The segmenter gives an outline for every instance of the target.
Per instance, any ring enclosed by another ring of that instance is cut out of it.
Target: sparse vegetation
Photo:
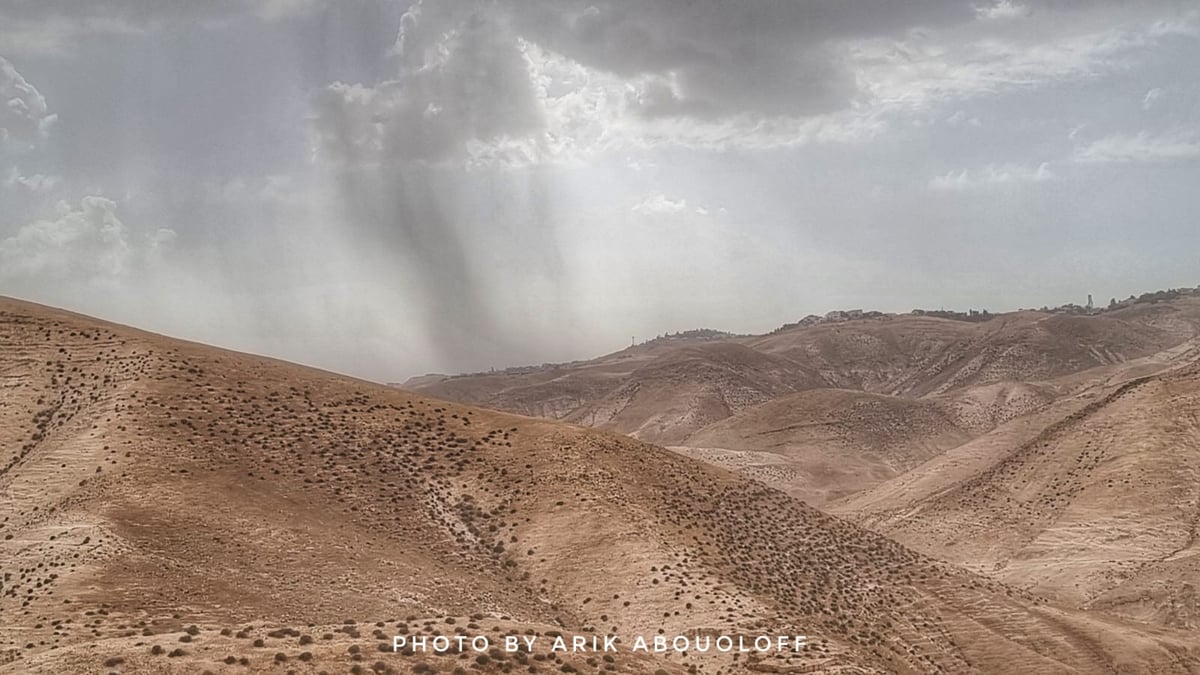
[[[25,481],[0,519],[5,557],[0,559],[0,612],[22,631],[0,635],[26,665],[87,654],[87,668],[150,664],[152,668],[249,668],[325,672],[665,672],[802,672],[827,666],[917,672],[971,672],[976,656],[1033,665],[1050,651],[1028,635],[1070,635],[1078,620],[1113,645],[1136,644],[1138,657],[1189,664],[1186,641],[1169,626],[1149,634],[1055,606],[1053,619],[1029,593],[918,554],[883,536],[830,516],[763,484],[631,439],[445,403],[283,364],[35,312],[10,302],[0,305],[0,340],[29,350],[11,358],[16,405],[0,409],[4,471]],[[1141,380],[1106,391],[1039,437],[1017,446],[1012,458],[939,497],[959,515],[986,504],[1010,523],[1045,523],[1095,486],[1165,479],[1143,465],[1125,479],[1105,471],[1119,449],[1111,437],[1070,434],[1106,406],[1190,405],[1182,380]],[[680,336],[695,343],[643,370],[678,389],[674,373],[701,373],[733,413],[762,405],[766,396],[800,395],[822,378],[858,376],[860,386],[927,381],[952,389],[1014,372],[1005,359],[1042,365],[1005,344],[970,354],[896,349],[913,360],[885,378],[869,379],[891,367],[796,368],[799,353],[759,357],[747,346],[700,334]],[[801,652],[758,661],[689,654],[667,662],[652,656],[451,651],[445,654],[391,653],[391,635],[536,634],[541,637],[684,633],[697,625],[728,632],[802,632],[821,637]],[[883,395],[837,398],[819,429],[871,428],[894,461],[919,438],[958,428],[959,419],[915,388],[911,406],[896,411],[879,403]],[[813,326],[826,355],[872,341],[836,333],[834,323]],[[1083,668],[1107,662],[1064,637],[1053,656]],[[1087,338],[1074,316],[1038,329]],[[58,590],[64,578],[75,588],[120,589],[72,597]],[[965,516],[946,521],[957,538],[974,534]],[[906,526],[942,533],[917,510]],[[981,353],[992,372],[958,367]],[[987,623],[988,638],[964,647],[974,627]],[[1154,348],[1160,333],[1145,332],[1134,344]],[[1186,448],[1184,427],[1172,441]]]

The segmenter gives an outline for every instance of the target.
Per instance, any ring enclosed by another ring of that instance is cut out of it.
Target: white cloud
[[[469,165],[523,166],[533,163],[581,164],[607,152],[640,152],[666,146],[712,149],[787,147],[809,144],[857,142],[875,137],[886,127],[873,111],[853,108],[808,116],[767,116],[746,112],[717,116],[643,115],[646,92],[655,86],[657,75],[626,77],[595,69],[512,34],[505,19],[490,12],[434,12],[419,4],[403,25],[397,48],[408,62],[399,77],[373,86],[339,83],[329,86],[317,100],[316,131],[320,154],[339,163],[361,166],[399,160],[462,161]]]
[[[40,92],[21,75],[9,61],[0,56],[0,146],[6,142],[24,144],[30,144],[40,140],[46,136],[50,127],[56,119],[56,115],[49,113],[47,104]]]
[[[647,88],[654,88],[654,78],[645,76],[626,78],[594,69],[533,43],[526,42],[521,46],[527,58],[545,127],[537,148],[540,159],[566,163],[581,162],[605,152],[639,152],[662,147],[687,147],[701,149],[743,149],[791,147],[817,143],[854,143],[874,138],[886,128],[874,110],[853,108],[808,116],[763,116],[747,112],[716,117],[650,116],[639,113]]]
[[[630,209],[637,214],[648,216],[670,214],[677,214],[687,210],[687,200],[682,198],[673,200],[661,193],[645,197]]]
[[[175,234],[169,230],[161,229],[144,237],[134,236],[116,214],[117,203],[100,196],[85,196],[77,208],[59,201],[54,218],[35,221],[22,227],[13,235],[0,241],[0,279],[34,288],[43,283],[50,283],[57,287],[68,286],[73,282],[81,284],[112,284],[125,277],[147,252],[165,245]]]
[[[750,65],[718,56],[729,44],[704,43],[696,38],[650,34],[655,21],[668,21],[670,2],[646,3],[637,9],[601,2],[588,6],[565,3],[548,8],[531,3],[416,3],[405,16],[395,50],[403,65],[399,77],[371,86],[337,83],[319,101],[317,129],[325,155],[367,164],[398,157],[423,160],[452,158],[474,164],[582,163],[608,152],[635,152],[670,146],[703,149],[761,149],[828,143],[859,143],[879,137],[901,117],[927,113],[951,125],[982,126],[981,119],[958,106],[968,99],[1104,76],[1127,67],[1167,37],[1193,31],[1194,16],[1172,21],[1148,21],[1143,14],[1119,23],[1073,25],[1071,10],[1053,17],[1065,27],[1034,38],[1003,22],[969,20],[1024,16],[1029,6],[1005,0],[982,7],[959,5],[946,9],[959,19],[939,15],[899,32],[895,17],[870,26],[823,35],[812,49],[788,47],[807,30],[803,8],[773,8],[795,33],[772,24],[764,47],[743,35],[713,35],[713,40],[748,41]],[[619,54],[599,49],[609,41],[622,48]],[[697,35],[722,28],[705,24],[696,26]],[[685,13],[685,21],[717,21]]]
[[[1132,67],[1143,54],[1171,37],[1196,34],[1195,15],[1190,15],[1177,21],[1152,21],[1058,36],[1054,40],[1033,41],[1014,35],[985,33],[956,39],[953,35],[916,30],[904,40],[874,39],[849,44],[850,59],[856,69],[865,104],[890,112],[919,111],[977,97],[1049,86],[1061,82],[1091,80]]]
[[[1178,161],[1192,160],[1200,158],[1200,137],[1193,133],[1179,131],[1170,133],[1155,135],[1144,130],[1135,135],[1113,134],[1097,140],[1077,151],[1074,158],[1078,162],[1088,164],[1115,163],[1166,163]]]
[[[646,27],[670,14],[667,3],[648,3],[635,12],[618,5],[544,7],[467,3],[418,3],[404,16],[396,49],[405,67],[400,78],[373,86],[337,84],[326,92],[318,126],[328,154],[331,145],[349,147],[351,156],[374,158],[396,152],[421,159],[453,155],[484,163],[572,162],[603,153],[677,146],[707,149],[782,147],[819,143],[852,143],[873,139],[888,128],[890,118],[974,97],[1100,75],[1125,66],[1138,51],[1154,46],[1162,38],[1191,28],[1186,22],[1131,23],[1101,30],[1072,29],[1041,39],[970,27],[971,9],[958,19],[926,17],[931,28],[902,31],[896,40],[894,16],[874,26],[823,36],[812,49],[793,50],[796,35],[772,25],[763,45],[749,40],[753,73],[738,72],[746,66],[708,53],[730,47],[689,37],[651,35]],[[1030,12],[1026,5],[1004,0],[974,10],[982,18],[1016,18]],[[452,65],[456,62],[495,73],[452,89],[440,83],[466,72]],[[979,117],[954,108],[945,119],[948,124],[982,126]],[[781,22],[797,22],[806,12],[779,9]],[[598,50],[607,40],[624,46],[621,54]],[[487,117],[476,114],[485,98],[490,105]],[[583,27],[597,32],[584,41]],[[716,28],[697,25],[698,35]],[[702,20],[685,12],[687,21]],[[486,27],[477,34],[469,26]]]
[[[985,189],[1020,183],[1036,183],[1054,180],[1058,177],[1050,170],[1048,163],[1043,162],[1036,167],[1030,167],[1010,164],[986,166],[980,169],[972,170],[951,171],[946,174],[934,177],[928,184],[931,189],[945,191],[961,191]]]

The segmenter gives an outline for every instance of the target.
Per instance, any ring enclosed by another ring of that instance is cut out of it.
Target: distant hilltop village
[[[837,323],[855,320],[889,320],[902,315],[872,310],[853,309],[849,310],[833,310],[822,316],[818,315],[809,315],[796,322],[785,324],[774,330],[772,334],[778,333],[798,327]],[[981,310],[970,309],[965,312],[941,309],[937,310],[918,309],[912,309],[908,315],[917,316],[925,316],[962,321],[977,322],[986,321],[998,316],[985,309]]]
[[[1085,305],[1069,303],[1055,307],[1023,308],[1017,311],[1037,311],[1054,314],[1079,315],[1095,315],[1140,304],[1152,304],[1191,295],[1200,295],[1200,285],[1195,288],[1175,288],[1145,293],[1122,300],[1111,298],[1106,306],[1095,306],[1090,294]],[[890,320],[905,314],[889,313],[873,310],[851,309],[830,311],[823,315],[811,314],[795,322],[785,324],[768,333],[772,335],[795,328],[860,320]],[[588,359],[566,362],[508,367],[503,369],[448,375],[432,374],[411,378],[406,385],[427,378],[444,379],[475,377],[483,375],[520,375],[572,367],[587,363]],[[676,341],[703,341],[732,339],[755,336],[703,328],[663,334],[641,342],[632,342],[631,347],[657,344]],[[907,314],[969,322],[984,322],[1000,316],[985,309],[961,311],[940,309],[934,310],[916,308]],[[389,386],[406,386],[399,383],[389,383]]]
[[[646,345],[675,340],[721,340],[753,336],[746,334],[737,334],[718,330],[702,328],[663,334],[651,339],[645,340],[637,345]]]
[[[1200,295],[1200,286],[1193,288],[1176,288],[1145,293],[1139,296],[1130,295],[1127,299],[1119,301],[1115,298],[1110,299],[1109,303],[1102,307],[1096,306],[1090,294],[1085,305],[1069,303],[1054,307],[1043,306],[1039,308],[1022,308],[1017,311],[1037,311],[1054,314],[1081,315],[1093,315],[1141,304],[1162,302],[1190,295]],[[850,310],[834,310],[822,315],[809,315],[796,322],[785,324],[774,330],[773,334],[800,327],[867,319],[888,320],[902,315],[871,310],[852,309]],[[942,309],[934,310],[916,308],[907,315],[924,316],[970,322],[980,322],[990,320],[998,315],[985,310],[968,309],[966,312]]]
[[[849,310],[835,310],[828,312],[824,315],[809,315],[796,322],[785,324],[774,330],[769,334],[776,334],[799,327],[820,325],[858,320],[889,320],[903,315],[872,310],[853,309]],[[941,309],[937,310],[914,309],[907,315],[918,316],[925,316],[962,321],[975,322],[987,321],[997,316],[985,309],[981,310],[970,309],[965,312]]]

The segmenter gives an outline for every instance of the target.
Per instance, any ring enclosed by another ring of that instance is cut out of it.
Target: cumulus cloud
[[[1075,155],[1075,161],[1086,164],[1131,163],[1167,163],[1200,159],[1200,138],[1195,133],[1179,131],[1169,133],[1153,134],[1147,131],[1141,131],[1133,135],[1119,133],[1103,137],[1078,150]]]
[[[530,65],[545,126],[536,144],[536,159],[563,164],[582,164],[606,153],[636,153],[670,146],[703,149],[738,149],[777,148],[818,143],[860,142],[874,137],[886,127],[873,111],[852,107],[817,115],[767,116],[750,110],[713,116],[700,110],[686,111],[679,107],[670,114],[646,114],[646,87],[652,90],[659,75],[643,75],[630,80],[610,72],[600,71],[529,41],[522,46]],[[665,101],[667,106],[676,106],[680,101]]]
[[[1134,13],[1114,24],[1082,21],[1086,6],[1055,7],[1054,30],[1031,36],[995,18],[1026,18],[1028,7],[1003,0],[983,7],[955,0],[865,5],[859,2],[765,2],[749,10],[738,2],[655,0],[639,3],[572,0],[466,1],[416,4],[403,16],[395,51],[400,66],[396,77],[377,83],[334,83],[319,97],[316,129],[320,148],[327,158],[354,163],[415,159],[518,165],[544,160],[571,161],[590,154],[674,145],[705,148],[749,148],[829,142],[856,142],[878,137],[897,117],[943,107],[947,124],[980,126],[979,116],[965,113],[962,102],[988,95],[1100,77],[1125,67],[1167,38],[1194,30],[1195,17],[1154,18]]]
[[[465,156],[473,143],[490,144],[508,139],[531,138],[542,126],[535,100],[528,65],[506,15],[489,3],[467,3],[417,3],[403,17],[396,48],[401,66],[397,77],[374,85],[336,83],[330,86],[318,97],[317,131],[322,152],[327,158],[348,164],[375,164],[392,161],[419,160],[433,161]]]
[[[949,191],[961,191],[985,189],[1021,183],[1037,183],[1055,180],[1057,176],[1050,169],[1048,163],[1043,163],[1035,167],[1030,167],[1010,164],[1004,165],[989,165],[976,170],[951,171],[943,175],[937,176],[929,181],[929,187],[934,190]]]
[[[396,48],[402,66],[396,78],[375,84],[336,83],[318,101],[318,135],[327,157],[372,161],[394,157],[428,159],[462,156],[521,164],[537,158],[561,158],[597,150],[625,150],[672,144],[700,147],[745,147],[866,140],[887,127],[887,117],[1010,89],[1035,87],[1063,80],[1092,78],[1122,65],[1132,54],[1188,27],[1177,22],[1132,23],[1128,26],[1067,30],[1037,40],[973,27],[976,18],[1024,17],[1026,6],[1004,1],[983,7],[950,0],[865,6],[858,2],[764,2],[751,11],[739,3],[660,0],[636,3],[529,0],[525,1],[418,3],[404,15]],[[979,118],[951,108],[948,123],[978,125]]]
[[[175,236],[171,230],[161,229],[147,235],[137,236],[117,217],[117,203],[101,196],[85,196],[77,207],[59,201],[53,217],[32,222],[18,229],[15,234],[0,240],[0,278],[12,287],[38,290],[43,286],[61,288],[79,285],[112,285],[128,276],[144,260],[147,253],[168,243]]]
[[[46,101],[39,91],[23,77],[9,61],[0,56],[0,145],[7,143],[29,144],[44,138],[57,116],[50,113]]]

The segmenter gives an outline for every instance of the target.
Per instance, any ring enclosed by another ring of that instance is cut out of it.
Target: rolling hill
[[[891,315],[789,327],[764,336],[659,339],[592,360],[467,375],[417,377],[400,386],[436,397],[522,414],[569,420],[667,444],[753,405],[808,389],[833,388],[914,398],[1008,382],[1036,382],[1149,356],[1184,342],[1200,331],[1200,293],[1149,305],[1135,305],[1092,315],[1073,315],[1023,310],[973,322],[919,315]]]
[[[1200,606],[1194,592],[1200,581],[1200,549],[1196,546],[1200,513],[1200,343],[1183,344],[1147,375],[1148,364],[1134,364],[1125,372],[1118,371],[1032,415],[1019,418],[869,490],[833,505],[834,510],[848,515],[915,548],[1071,604],[1193,630],[1200,628]]]
[[[815,389],[775,399],[748,409],[699,430],[673,450],[736,470],[817,505],[866,489],[913,468],[927,460],[972,438],[970,432],[957,420],[953,409],[941,402],[903,398],[836,389]]]
[[[662,338],[590,361],[462,376],[426,376],[406,383],[412,391],[495,409],[562,420],[627,434],[742,473],[819,505],[870,488],[1002,424],[1091,387],[1099,379],[1136,367],[1149,374],[1162,366],[1157,356],[1177,348],[1200,331],[1200,293],[1121,305],[1103,313],[1079,314],[1027,311],[996,315],[988,321],[968,321],[920,314],[799,323],[765,335]]]
[[[36,305],[0,298],[0,672],[466,672],[682,672],[989,673],[1200,672],[1200,650],[1191,631],[1154,627],[1061,606],[920,554],[752,480],[627,437],[459,405],[286,363],[175,340]],[[607,660],[585,653],[392,653],[392,635],[620,635],[810,635],[806,650],[768,655],[618,653]]]

